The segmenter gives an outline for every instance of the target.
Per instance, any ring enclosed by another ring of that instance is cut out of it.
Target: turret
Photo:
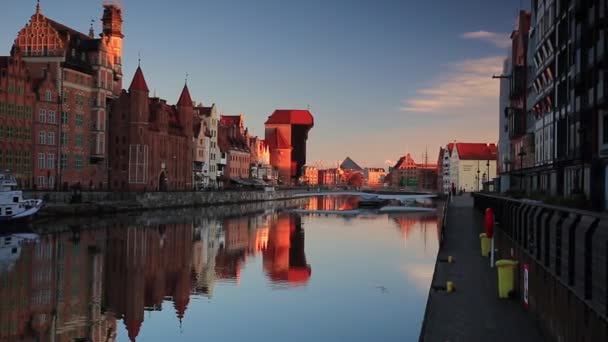
[[[185,84],[177,104],[177,108],[179,117],[179,121],[183,128],[183,131],[185,135],[192,137],[192,133],[193,117],[194,113],[193,108],[193,103],[189,91],[187,84]]]
[[[130,118],[131,123],[147,123],[149,118],[149,99],[148,101],[149,90],[142,71],[141,67],[138,66],[130,86],[129,89],[131,105]]]

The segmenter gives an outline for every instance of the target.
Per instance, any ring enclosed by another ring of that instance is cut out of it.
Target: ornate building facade
[[[118,96],[122,88],[122,9],[112,2],[105,2],[102,20],[103,31],[99,38],[95,38],[93,27],[85,34],[48,18],[43,14],[39,4],[29,21],[19,32],[11,50],[11,56],[0,58],[0,84],[6,85],[0,91],[0,116],[6,116],[1,125],[7,138],[0,147],[3,157],[0,165],[15,172],[22,187],[48,189],[78,185],[84,188],[105,188],[108,184],[107,123],[109,106]]]

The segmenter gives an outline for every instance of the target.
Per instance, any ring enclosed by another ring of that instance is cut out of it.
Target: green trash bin
[[[498,275],[498,288],[499,298],[508,298],[510,293],[514,290],[514,275],[516,267],[519,262],[512,260],[507,260],[503,259],[496,262],[497,271]]]
[[[479,235],[481,247],[481,254],[483,257],[487,257],[489,255],[490,249],[490,240],[487,236],[486,233],[482,233]]]

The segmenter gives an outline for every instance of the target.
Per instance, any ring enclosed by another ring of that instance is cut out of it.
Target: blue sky
[[[224,114],[245,114],[247,124],[253,133],[263,136],[263,123],[275,108],[310,108],[315,116],[315,126],[309,135],[308,154],[309,165],[319,161],[328,166],[347,156],[366,166],[384,166],[409,151],[418,161],[427,147],[430,161],[436,161],[438,147],[450,141],[497,141],[498,82],[491,80],[491,74],[499,72],[520,3],[529,8],[529,1],[481,0],[442,0],[420,1],[396,0],[228,0],[218,1],[184,0],[162,1],[122,0],[124,8],[124,56],[125,88],[129,84],[141,52],[141,64],[151,91],[171,102],[176,102],[187,72],[193,99],[207,104],[216,103]],[[96,19],[96,32],[100,32],[101,0],[41,0],[43,15],[86,33],[91,19]],[[4,10],[0,14],[0,54],[7,54],[19,30],[34,12],[36,0],[5,0]]]

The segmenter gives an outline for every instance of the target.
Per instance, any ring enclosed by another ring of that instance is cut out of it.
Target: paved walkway
[[[502,300],[498,299],[496,269],[489,268],[489,260],[480,255],[479,233],[483,231],[483,215],[473,208],[473,200],[470,195],[456,196],[448,211],[448,226],[443,247],[440,251],[438,259],[444,259],[451,254],[456,260],[455,264],[440,262],[437,265],[433,282],[437,285],[445,285],[447,280],[453,281],[457,292],[450,293],[431,291],[423,329],[419,340],[427,342],[508,341],[544,341],[534,319],[523,309],[519,299]]]

